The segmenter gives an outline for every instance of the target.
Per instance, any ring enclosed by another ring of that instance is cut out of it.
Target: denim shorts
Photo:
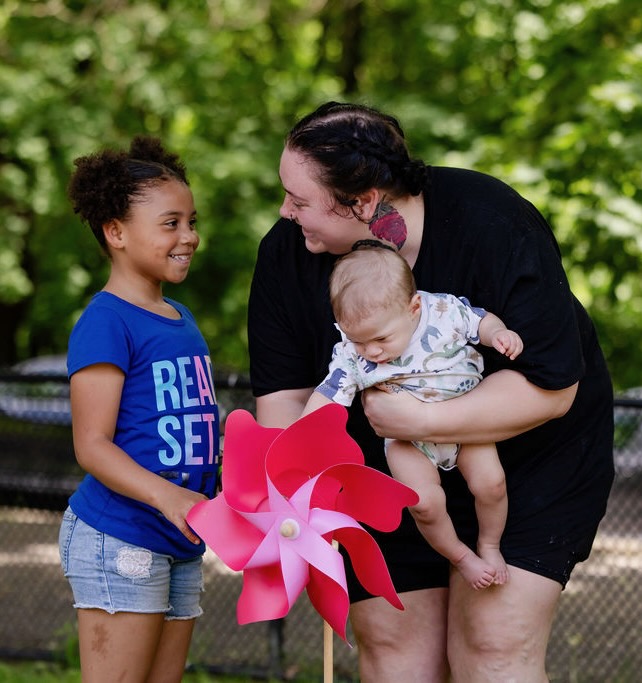
[[[150,613],[165,613],[165,619],[191,619],[201,615],[200,596],[203,589],[202,556],[185,560],[176,560],[171,556],[153,552],[145,548],[129,544],[88,526],[68,508],[64,513],[59,536],[59,548],[63,571],[72,588],[75,608],[100,609],[112,614],[119,612]]]

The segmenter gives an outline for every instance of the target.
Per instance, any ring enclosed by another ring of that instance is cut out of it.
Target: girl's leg
[[[196,617],[201,614],[200,597],[203,587],[202,556],[193,559],[173,562],[171,566],[169,602],[171,607],[166,616],[153,664],[147,683],[180,683],[183,677]]]
[[[190,619],[173,619],[165,621],[157,651],[151,671],[148,677],[148,683],[180,683],[183,677],[193,631],[195,623],[195,618]]]
[[[113,614],[97,609],[78,609],[80,656],[83,683],[142,683],[146,682],[152,667],[164,625],[164,614],[144,614],[125,612],[120,612]]]
[[[394,478],[414,489],[419,494],[419,502],[409,509],[421,533],[431,546],[450,561],[465,577],[472,587],[477,589],[487,587],[493,583],[495,572],[492,566],[479,557],[457,537],[454,527],[446,509],[446,500],[437,468],[431,461],[410,442],[398,441],[390,441],[386,453],[389,467]]]
[[[176,620],[164,620],[164,614],[143,614],[123,612],[112,614],[96,609],[79,609],[78,613],[82,683],[111,683],[116,680],[123,683],[180,683],[183,677],[195,619]]]
[[[451,580],[448,625],[448,652],[454,683],[546,683],[545,661],[547,645],[556,609],[561,592],[561,584],[511,565],[510,569],[511,579],[503,586],[493,586],[483,591],[473,591],[457,572],[452,573]]]
[[[494,444],[463,444],[457,459],[457,465],[475,499],[475,505],[479,528],[477,551],[480,557],[493,566],[495,573],[494,584],[503,584],[508,580],[508,570],[500,549],[500,542],[506,522],[508,502],[506,492],[505,475]]]

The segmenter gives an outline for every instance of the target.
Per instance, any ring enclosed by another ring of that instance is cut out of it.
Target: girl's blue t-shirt
[[[212,366],[207,345],[190,311],[180,303],[166,299],[182,316],[176,320],[163,317],[129,303],[107,292],[100,292],[94,296],[76,324],[70,336],[67,361],[69,377],[83,368],[98,363],[114,364],[124,372],[125,378],[113,442],[140,465],[174,483],[213,497],[217,479],[219,446],[219,418],[213,382]],[[68,502],[78,517],[94,528],[124,541],[181,559],[204,553],[205,544],[194,545],[167,519],[150,506],[112,491],[88,473]]]

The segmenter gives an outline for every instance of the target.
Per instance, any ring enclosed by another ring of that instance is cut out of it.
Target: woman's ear
[[[369,223],[375,215],[377,207],[383,198],[383,193],[379,190],[374,188],[359,195],[354,208],[356,213],[362,221]]]
[[[106,244],[113,249],[118,249],[122,247],[123,240],[122,239],[122,224],[117,219],[113,219],[102,225],[105,238]]]

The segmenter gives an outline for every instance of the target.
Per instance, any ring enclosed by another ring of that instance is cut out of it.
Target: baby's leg
[[[474,589],[486,588],[494,582],[495,571],[491,565],[479,557],[457,537],[454,527],[446,509],[446,497],[440,482],[438,469],[425,454],[420,451],[410,442],[393,440],[388,443],[387,452],[387,461],[394,478],[414,489],[419,494],[419,502],[409,509],[422,535],[435,550],[444,556],[458,569]]]
[[[507,501],[505,476],[494,444],[463,444],[458,456],[457,465],[466,481],[474,498],[479,527],[478,548],[478,555],[492,565],[495,570],[495,584],[504,584],[508,579],[508,569],[500,550],[500,542],[505,526],[507,514]]]

